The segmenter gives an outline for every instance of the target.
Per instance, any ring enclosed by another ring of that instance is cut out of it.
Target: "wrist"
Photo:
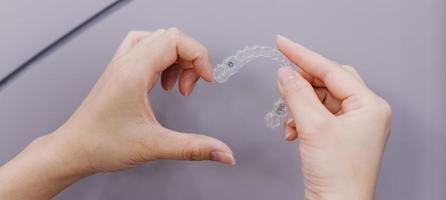
[[[47,181],[49,185],[64,188],[83,178],[92,174],[88,162],[86,162],[82,156],[81,151],[76,150],[73,144],[64,137],[58,133],[54,132],[53,133],[36,138],[21,154],[23,154],[23,163],[29,164],[32,163],[34,171],[36,175],[44,175],[46,179],[41,181]]]
[[[0,168],[0,199],[49,199],[73,183],[91,174],[88,170],[88,165],[83,164],[76,153],[64,139],[56,134],[52,133],[38,138],[32,142],[18,155]]]
[[[45,155],[41,155],[47,160],[47,164],[48,168],[52,168],[61,176],[69,177],[79,179],[94,174],[87,156],[83,155],[85,154],[83,149],[77,145],[75,143],[68,135],[61,130],[56,130],[56,131],[47,135],[42,136],[34,140],[29,146],[29,148],[35,149]]]
[[[350,184],[350,186],[342,186],[334,188],[324,190],[318,189],[320,190],[310,189],[306,186],[304,194],[305,196],[304,200],[372,200],[374,197],[374,185],[369,184],[369,182],[364,182],[364,184]]]
[[[339,192],[341,193],[324,194],[320,194],[309,192],[305,192],[305,196],[304,199],[307,200],[372,200],[373,198],[373,194],[369,194],[351,193],[345,193]]]

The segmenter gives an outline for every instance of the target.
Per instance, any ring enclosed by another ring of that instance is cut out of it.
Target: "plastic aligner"
[[[281,52],[276,49],[270,47],[264,46],[251,46],[238,51],[235,55],[229,57],[223,60],[222,64],[217,64],[214,70],[214,80],[219,83],[223,83],[227,81],[230,77],[234,75],[244,66],[251,61],[257,58],[268,58],[279,63],[281,67],[282,66],[288,66],[294,68],[294,64],[289,61]],[[288,110],[287,106],[282,99],[280,99],[274,103],[272,111],[266,114],[264,118],[267,127],[271,128],[275,128],[281,125],[284,119],[288,114]]]

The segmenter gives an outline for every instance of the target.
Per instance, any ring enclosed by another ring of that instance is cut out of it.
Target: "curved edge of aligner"
[[[248,46],[243,49],[238,51],[235,55],[230,56],[223,60],[222,63],[216,65],[214,69],[214,79],[219,83],[223,83],[227,81],[230,77],[234,75],[244,66],[255,59],[263,57],[265,58],[269,58],[274,61],[278,62],[282,66],[294,66],[280,51],[272,47],[255,45],[253,46]]]
[[[261,46],[256,45],[252,46],[248,46],[243,49],[238,51],[235,55],[230,56],[223,60],[222,63],[216,65],[213,72],[214,74],[214,80],[219,83],[223,83],[227,81],[230,77],[234,75],[245,65],[255,59],[263,57],[265,58],[269,58],[274,61],[278,62],[282,66],[289,66],[294,68],[295,65],[288,60],[279,50],[266,46]],[[267,113],[264,118],[265,123],[267,127],[271,128],[275,128],[281,125],[288,114],[288,110],[287,106],[283,100],[279,98],[274,104],[271,112]]]
[[[275,128],[281,125],[285,119],[288,115],[288,108],[285,102],[281,99],[279,99],[273,104],[272,111],[266,114],[264,118],[266,126],[270,128]]]

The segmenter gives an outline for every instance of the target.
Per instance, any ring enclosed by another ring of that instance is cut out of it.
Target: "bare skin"
[[[200,78],[212,83],[212,69],[206,48],[201,44],[176,28],[151,32],[139,31],[130,32],[124,40],[107,68],[90,93],[67,122],[53,132],[36,139],[18,155],[0,168],[0,199],[50,199],[67,187],[83,178],[96,173],[117,171],[131,168],[146,162],[161,159],[192,160],[210,160],[232,165],[236,163],[231,149],[218,139],[199,134],[178,132],[162,126],[157,120],[150,103],[150,92],[159,80],[165,90],[171,90],[178,79],[180,92],[186,96],[191,93],[196,83]],[[294,140],[300,137],[300,155],[302,162],[302,172],[305,178],[305,199],[372,199],[382,155],[387,138],[390,122],[390,109],[387,103],[367,88],[354,68],[336,64],[282,37],[278,37],[278,47],[287,56],[302,68],[298,73],[281,68],[278,73],[279,89],[290,108],[291,116],[286,125],[286,140]]]
[[[278,81],[279,89],[290,110],[291,116],[286,125],[286,139],[291,141],[300,138],[299,150],[305,185],[305,199],[372,199],[383,153],[390,129],[391,111],[389,104],[384,100],[369,90],[356,70],[350,66],[340,65],[308,49],[279,35],[277,43],[279,49],[291,60],[301,68],[298,73],[287,68],[281,68],[278,73]]]

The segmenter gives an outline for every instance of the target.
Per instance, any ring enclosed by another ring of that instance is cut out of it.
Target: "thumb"
[[[186,160],[199,161],[206,160],[210,160],[219,162],[230,165],[235,165],[235,159],[231,150],[228,146],[219,140],[208,136],[197,134],[187,133],[183,133],[175,131],[162,127],[160,137],[157,138],[154,145],[156,147],[157,157],[161,159]]]
[[[288,106],[291,114],[295,121],[297,129],[302,131],[304,134],[309,131],[312,132],[316,126],[320,126],[324,122],[325,122],[333,116],[328,111],[323,105],[318,98],[311,84],[307,81],[300,75],[290,67],[281,67],[278,72],[278,77],[279,89],[282,96],[284,100]]]

